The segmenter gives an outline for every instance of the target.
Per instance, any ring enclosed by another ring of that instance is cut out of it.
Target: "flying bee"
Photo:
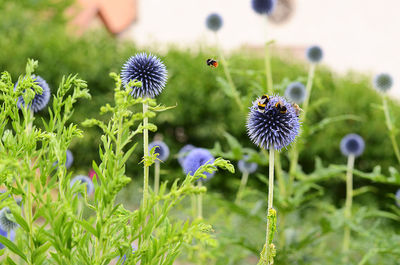
[[[275,105],[275,106],[277,109],[278,110],[279,110],[281,114],[285,114],[287,111],[286,105],[285,107],[283,103],[280,99]]]
[[[212,59],[207,59],[206,63],[207,63],[208,66],[216,68],[217,66],[218,68],[218,62],[216,60]]]
[[[264,112],[267,104],[268,104],[269,100],[269,96],[265,94],[259,99],[258,100],[257,105],[258,103],[258,109],[260,112]]]
[[[298,118],[300,114],[303,110],[304,109],[302,109],[295,103],[292,104],[292,105],[295,110],[295,113]]]

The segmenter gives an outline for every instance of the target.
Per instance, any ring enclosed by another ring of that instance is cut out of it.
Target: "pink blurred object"
[[[95,175],[97,180],[98,178],[96,173],[92,168],[89,172],[88,176],[91,177],[89,178],[93,180],[93,178]]]

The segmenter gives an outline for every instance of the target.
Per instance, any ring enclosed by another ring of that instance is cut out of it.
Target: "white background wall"
[[[395,79],[395,86],[392,93],[400,95],[400,46],[400,0],[295,0],[295,10],[291,19],[283,25],[275,25],[269,24],[268,31],[269,37],[276,40],[278,45],[297,47],[306,47],[312,44],[318,44],[324,49],[325,55],[324,62],[340,72],[352,69],[372,73],[377,73],[383,71],[391,73]],[[250,0],[138,0],[138,21],[133,25],[128,34],[139,44],[147,45],[157,43],[161,44],[174,43],[185,46],[196,45],[200,42],[213,43],[213,35],[205,27],[205,17],[212,12],[218,12],[224,19],[224,25],[219,33],[219,37],[224,47],[228,49],[238,47],[244,44],[254,46],[263,44],[265,31],[264,18],[254,13],[251,7]]]

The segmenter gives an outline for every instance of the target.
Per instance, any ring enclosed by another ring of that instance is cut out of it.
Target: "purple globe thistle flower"
[[[305,100],[306,96],[306,89],[304,85],[300,82],[292,82],[292,83],[288,85],[285,91],[285,97],[289,99],[291,101],[297,104],[300,104]]]
[[[35,79],[35,83],[43,89],[42,94],[37,93],[29,104],[29,108],[34,112],[37,112],[45,108],[48,103],[50,99],[51,94],[50,89],[47,83],[42,77],[34,75],[31,75],[32,79]],[[22,106],[25,107],[25,102],[22,96],[20,96],[17,101],[17,105],[21,110]],[[17,81],[16,86],[19,85]],[[34,90],[33,88],[30,89]]]
[[[191,151],[196,148],[196,147],[190,144],[188,144],[183,147],[182,147],[178,153],[178,161],[181,166],[182,168],[183,166],[184,160],[185,160],[190,151]]]
[[[393,81],[392,76],[386,73],[382,73],[377,75],[376,75],[373,81],[373,84],[376,90],[383,92],[387,92],[393,85]]]
[[[7,238],[8,238],[8,236],[10,241],[14,241],[15,239],[15,232],[16,231],[12,230],[8,232],[7,231],[2,229],[1,227],[0,229],[0,235],[1,235]],[[5,247],[1,242],[0,244],[0,249],[6,248]]]
[[[395,194],[396,204],[399,208],[400,206],[400,189],[398,189]]]
[[[349,134],[342,138],[340,145],[340,147],[342,154],[346,156],[353,155],[356,157],[360,156],[363,152],[365,147],[365,143],[362,137],[357,134]]]
[[[296,136],[299,134],[300,126],[299,120],[296,114],[295,108],[282,97],[276,96],[270,96],[264,95],[253,102],[249,112],[246,126],[249,137],[255,144],[262,148],[268,149],[272,148],[276,150],[280,150],[284,147],[286,147],[295,140]]]
[[[189,174],[194,175],[197,170],[197,169],[206,164],[208,164],[213,163],[215,159],[214,158],[211,153],[207,150],[202,148],[195,148],[189,153],[184,161],[183,166],[183,167],[185,174]],[[203,172],[206,176],[206,180],[210,179],[214,174],[214,173]]]
[[[306,50],[306,56],[308,60],[312,63],[318,63],[322,60],[323,56],[323,50],[318,46],[315,45],[310,47]]]
[[[154,141],[149,144],[149,151],[155,147],[155,153],[159,155],[156,157],[162,161],[166,161],[168,159],[170,152],[169,148],[168,147],[164,142],[160,141]]]
[[[0,228],[4,230],[9,232],[12,230],[13,230],[18,227],[18,225],[14,220],[10,219],[10,216],[12,216],[11,211],[7,206],[0,211]]]
[[[132,95],[136,98],[143,97],[149,97],[153,98],[160,94],[164,88],[166,84],[167,78],[167,71],[165,66],[161,60],[157,57],[151,54],[147,54],[143,52],[129,58],[125,64],[123,65],[121,74],[122,82],[127,87],[130,81],[137,80],[142,82],[142,87],[133,87]]]
[[[89,197],[94,191],[94,185],[92,181],[88,176],[82,175],[77,175],[71,180],[70,185],[72,188],[76,182],[81,183],[76,185],[86,184],[87,194]]]
[[[220,15],[216,13],[211,13],[213,14],[208,15],[206,19],[206,25],[209,30],[217,32],[215,31],[217,31],[221,28],[223,24],[223,20],[221,16]]]
[[[276,5],[276,0],[252,0],[251,4],[254,11],[259,14],[267,14],[267,15],[271,13]]]
[[[258,167],[257,163],[252,162],[248,162],[249,157],[248,156],[244,156],[243,159],[239,160],[238,162],[238,166],[239,170],[243,173],[251,174],[255,172],[256,171]]]

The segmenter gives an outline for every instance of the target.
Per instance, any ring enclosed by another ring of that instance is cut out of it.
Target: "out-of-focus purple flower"
[[[251,2],[253,10],[257,13],[260,14],[265,14],[269,15],[274,9],[276,5],[276,0],[252,0]]]
[[[356,157],[360,156],[363,152],[365,147],[365,143],[362,137],[357,134],[349,134],[342,138],[340,145],[340,147],[342,154],[346,156],[353,155]]]
[[[182,147],[178,153],[178,158],[177,158],[180,165],[183,167],[183,163],[190,151],[191,151],[196,148],[196,147],[190,144],[188,144],[183,147]]]
[[[155,147],[155,153],[159,155],[156,157],[162,161],[166,161],[168,159],[169,155],[170,152],[168,147],[164,142],[160,141],[154,141],[149,144],[149,151]]]
[[[206,25],[209,30],[217,32],[215,31],[217,31],[221,28],[223,24],[223,20],[221,16],[220,15],[216,13],[211,13],[213,14],[208,15],[206,19]]]
[[[239,170],[243,173],[251,174],[255,172],[256,171],[258,167],[257,163],[252,162],[248,162],[249,157],[248,156],[244,156],[243,159],[239,160],[238,162],[238,166]]]
[[[16,231],[12,230],[8,232],[5,230],[3,230],[0,226],[0,235],[1,235],[7,238],[11,241],[14,241],[15,239],[15,232]],[[5,247],[1,242],[0,244],[0,249],[6,248]]]
[[[197,169],[206,164],[208,164],[213,163],[215,159],[209,151],[205,149],[201,148],[195,148],[189,153],[184,161],[183,166],[184,171],[186,175],[187,174],[194,175],[197,170]],[[207,172],[203,172],[206,176],[206,180],[210,179],[214,174],[214,173],[211,174]],[[201,180],[205,180],[203,179],[198,179]]]
[[[88,196],[90,196],[94,191],[94,185],[92,181],[88,176],[82,175],[77,175],[71,180],[70,185],[72,188],[76,182],[80,183],[80,185],[85,184],[86,186]]]

